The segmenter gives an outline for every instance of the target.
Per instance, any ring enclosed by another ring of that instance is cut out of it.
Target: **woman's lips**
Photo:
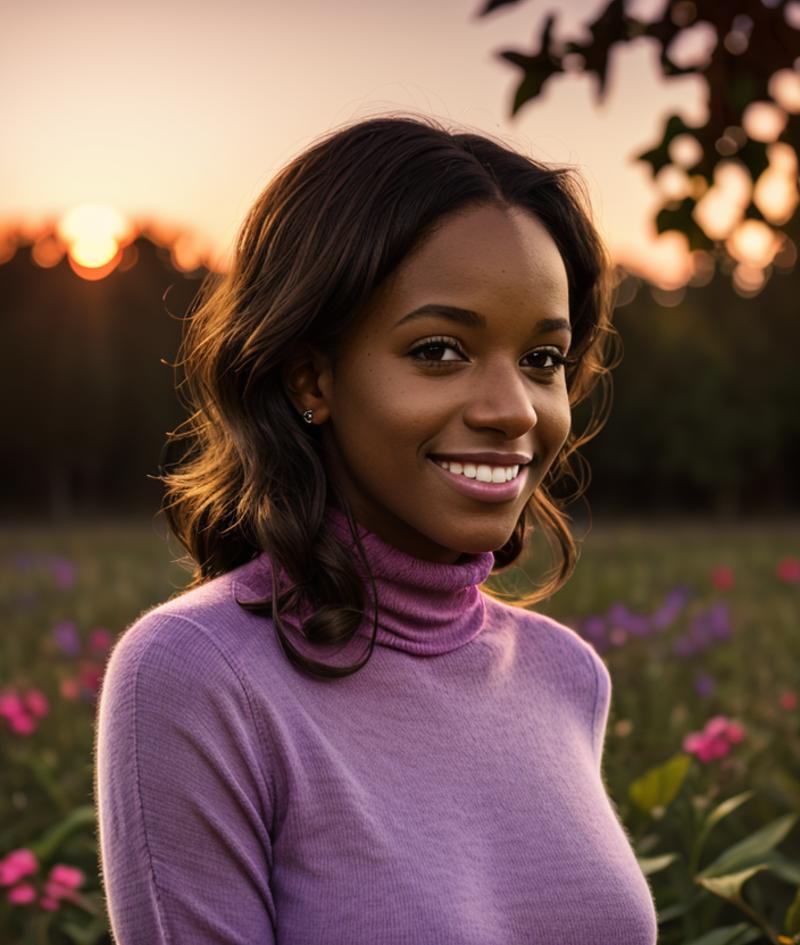
[[[429,457],[429,460],[441,476],[455,489],[468,497],[482,501],[499,503],[516,499],[521,493],[527,478],[528,466],[521,466],[517,475],[514,479],[501,483],[489,483],[468,478],[462,474],[453,473],[439,465],[436,461]]]

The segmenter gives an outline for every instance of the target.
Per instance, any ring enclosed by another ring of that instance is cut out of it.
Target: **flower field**
[[[686,522],[598,524],[574,532],[582,540],[580,560],[570,581],[557,595],[535,607],[572,627],[596,648],[609,666],[614,686],[602,768],[609,792],[654,894],[659,915],[659,945],[742,945],[749,942],[800,943],[800,543],[800,522],[771,522],[721,525]],[[70,526],[10,526],[0,532],[0,587],[5,615],[0,652],[0,940],[11,945],[111,943],[100,880],[93,789],[93,723],[106,660],[117,635],[143,611],[186,585],[187,573],[173,561],[180,553],[158,524],[109,522]],[[525,576],[537,575],[548,562],[535,540],[525,566],[491,579],[490,586],[507,591],[531,590]]]

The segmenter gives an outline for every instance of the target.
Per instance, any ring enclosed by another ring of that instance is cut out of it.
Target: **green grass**
[[[638,636],[617,631],[614,643],[602,651],[614,686],[604,757],[604,775],[612,798],[638,852],[657,855],[691,840],[690,791],[705,804],[750,789],[756,795],[717,829],[715,854],[785,812],[800,809],[800,712],[780,706],[785,691],[800,692],[800,584],[780,580],[775,571],[781,558],[800,558],[800,521],[790,520],[722,524],[715,522],[596,522],[590,530],[576,528],[581,553],[573,576],[559,592],[534,607],[579,630],[587,617],[605,618],[616,604],[642,616],[653,614],[676,586],[686,587],[689,599],[672,624],[661,632]],[[0,859],[13,849],[32,845],[76,810],[92,803],[92,745],[95,699],[89,689],[76,698],[64,698],[63,687],[93,665],[101,674],[106,655],[88,652],[92,632],[103,627],[115,638],[146,609],[186,587],[191,575],[175,561],[184,553],[175,540],[167,541],[164,523],[157,519],[60,525],[20,524],[0,530],[0,593],[6,613],[0,645],[0,690],[36,688],[44,692],[51,708],[30,737],[9,734],[0,717],[0,763],[8,788],[0,794]],[[683,738],[718,713],[742,723],[747,737],[724,761],[705,766],[693,758],[690,784],[673,804],[677,826],[671,842],[651,815],[638,808],[629,794],[630,785],[646,771],[681,753]],[[53,861],[77,865],[86,872],[87,912],[70,907],[72,922],[86,927],[94,908],[97,942],[108,943],[103,921],[95,836],[79,829],[64,840]],[[687,657],[674,654],[675,644],[697,617],[720,603],[729,608],[731,636]],[[50,915],[25,928],[19,908],[0,902],[0,927],[16,929],[14,941],[68,942],[62,914]],[[663,944],[683,943],[692,929],[698,934],[741,917],[733,907],[714,899],[678,932],[676,921],[667,924]],[[786,880],[761,874],[747,885],[748,900],[780,924],[790,890]],[[678,874],[666,870],[652,877],[659,907],[687,900]],[[55,642],[52,629],[62,621],[74,621],[83,650],[80,654],[66,655]],[[541,537],[535,535],[524,567],[529,579],[540,580],[549,563]],[[75,584],[59,587],[46,563],[46,556],[62,557],[75,566]],[[781,846],[782,854],[800,861],[800,830],[794,829]],[[730,568],[735,582],[728,590],[715,588],[711,574],[718,567]],[[531,590],[520,570],[512,570],[500,582],[510,590]],[[703,694],[695,688],[701,674],[713,682],[713,691]]]

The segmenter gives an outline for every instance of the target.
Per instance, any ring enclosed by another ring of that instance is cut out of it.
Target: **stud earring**
[[[313,421],[313,409],[308,409],[303,412],[302,416],[305,422],[311,424]]]

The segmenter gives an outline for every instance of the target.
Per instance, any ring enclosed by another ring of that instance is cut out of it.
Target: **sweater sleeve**
[[[588,648],[588,655],[594,671],[595,683],[595,693],[592,728],[592,741],[596,767],[600,771],[602,764],[605,738],[610,708],[612,689],[612,683],[609,671],[605,663],[590,644]]]
[[[269,882],[272,863],[270,826],[275,792],[261,768],[263,747],[244,680],[201,626],[184,616],[154,611],[143,616],[122,636],[112,652],[103,681],[96,726],[95,799],[97,805],[102,877],[115,945],[267,945],[274,943],[275,911]]]

